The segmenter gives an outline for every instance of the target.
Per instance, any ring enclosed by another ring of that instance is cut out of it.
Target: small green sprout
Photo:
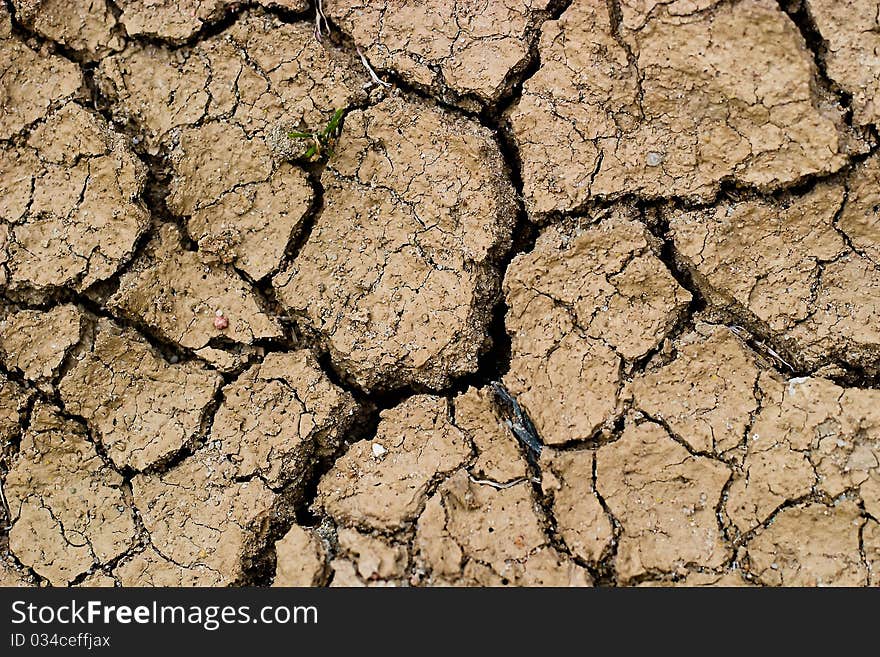
[[[341,128],[340,124],[346,110],[342,108],[335,111],[323,129],[319,132],[307,132],[293,131],[288,133],[289,138],[306,140],[306,148],[297,158],[308,161],[316,161],[332,152],[332,146],[339,134]]]

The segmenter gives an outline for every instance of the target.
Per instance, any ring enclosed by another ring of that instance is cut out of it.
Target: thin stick
[[[528,480],[524,477],[521,477],[506,483],[500,483],[490,480],[478,479],[469,474],[470,481],[477,484],[488,485],[500,490],[507,489],[524,482]]]
[[[365,56],[362,52],[359,46],[356,49],[362,63],[368,72],[373,83],[379,85],[386,87],[391,87],[391,84],[380,79],[371,66]]]
[[[771,347],[762,341],[753,338],[750,344],[748,333],[742,327],[735,325],[731,325],[727,327],[732,333],[745,343],[749,348],[756,349],[760,355],[775,361],[783,366],[792,372],[795,372],[795,368],[789,363],[777,352]]]
[[[6,513],[7,519],[6,517],[7,524],[2,529],[7,529],[11,527],[12,518],[11,515],[11,510],[6,499],[2,484],[0,484],[0,500]]]
[[[320,42],[323,34],[321,25],[322,21],[328,34],[330,33],[330,29],[329,24],[323,10],[322,0],[316,0],[315,29],[315,34],[316,40]]]

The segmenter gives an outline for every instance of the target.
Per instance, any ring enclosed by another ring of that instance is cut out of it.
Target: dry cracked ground
[[[0,584],[22,586],[371,585],[880,586],[880,106],[880,3],[873,0],[389,0],[250,0],[3,0],[0,17]]]

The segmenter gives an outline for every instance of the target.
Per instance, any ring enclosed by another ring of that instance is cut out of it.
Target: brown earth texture
[[[878,586],[880,579],[880,107],[880,2],[873,0],[249,0],[2,0],[0,18],[0,586]]]

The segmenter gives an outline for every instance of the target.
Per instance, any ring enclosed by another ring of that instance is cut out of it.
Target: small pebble
[[[380,458],[384,456],[387,452],[385,447],[378,443],[372,443],[372,453],[375,458]]]
[[[213,323],[215,328],[219,330],[223,330],[227,328],[229,323],[227,318],[223,316],[215,316]]]
[[[657,166],[661,164],[663,160],[663,154],[656,152],[651,151],[647,155],[647,165],[652,167]]]

